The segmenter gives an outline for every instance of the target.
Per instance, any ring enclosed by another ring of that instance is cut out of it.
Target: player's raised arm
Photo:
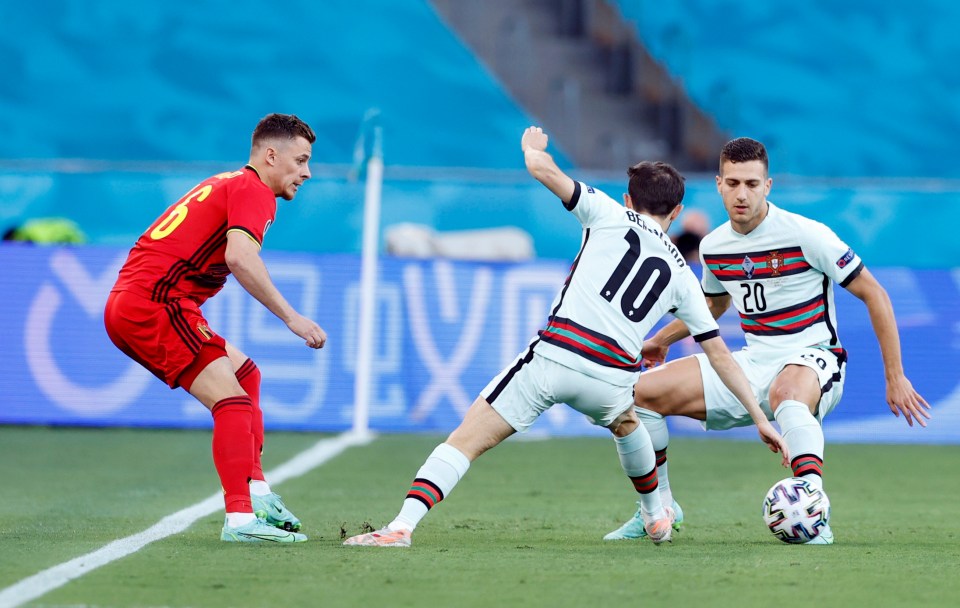
[[[551,155],[546,152],[548,137],[540,127],[531,126],[524,131],[521,141],[521,148],[524,154],[526,166],[531,175],[545,186],[565,203],[569,203],[574,195],[575,187],[574,180],[562,172],[554,161]]]
[[[781,436],[767,419],[750,387],[749,382],[741,369],[734,359],[720,336],[704,340],[699,343],[709,360],[711,365],[725,385],[745,407],[755,424],[763,442],[767,444],[771,452],[781,452],[783,467],[790,467],[790,459],[786,444]]]
[[[892,304],[886,291],[865,267],[857,277],[846,286],[847,290],[865,303],[881,350],[886,382],[886,401],[892,413],[899,418],[901,412],[909,426],[913,426],[914,419],[921,426],[926,427],[925,418],[930,419],[929,405],[925,400],[913,387],[903,371],[900,341]]]

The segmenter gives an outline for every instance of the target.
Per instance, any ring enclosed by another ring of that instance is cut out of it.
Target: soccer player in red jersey
[[[260,458],[264,442],[263,418],[259,403],[260,373],[254,362],[209,327],[199,307],[222,288],[231,272],[243,288],[278,317],[311,348],[323,348],[327,335],[318,324],[297,312],[275,287],[259,254],[263,239],[276,214],[276,197],[292,200],[300,187],[311,175],[308,164],[316,137],[312,129],[295,115],[269,114],[254,129],[248,165],[237,171],[219,174],[200,183],[167,210],[139,238],[130,253],[108,298],[104,317],[106,330],[114,345],[173,388],[182,387],[213,412],[213,460],[224,491],[226,518],[220,540],[238,542],[302,542],[308,538],[298,532],[302,525],[265,482]]]

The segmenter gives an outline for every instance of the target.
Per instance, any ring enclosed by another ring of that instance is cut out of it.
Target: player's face
[[[301,137],[297,137],[293,140],[280,143],[275,150],[274,163],[275,172],[274,187],[274,193],[286,200],[292,200],[296,195],[299,188],[311,175],[308,164],[312,151],[312,146],[307,140]]]
[[[728,161],[723,163],[721,173],[716,179],[718,190],[722,197],[723,202],[734,229],[741,234],[747,234],[759,225],[766,216],[768,208],[765,200],[772,185],[772,180],[767,175],[762,161],[752,161],[737,163]]]

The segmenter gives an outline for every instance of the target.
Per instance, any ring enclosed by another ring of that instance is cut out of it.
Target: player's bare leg
[[[418,471],[403,503],[401,510],[391,523],[377,531],[352,537],[343,542],[348,546],[376,546],[409,547],[411,543],[411,534],[425,515],[449,494],[466,473],[472,461],[513,434],[515,430],[496,412],[484,398],[478,397],[468,411],[462,422],[450,435],[445,442],[437,446]]]

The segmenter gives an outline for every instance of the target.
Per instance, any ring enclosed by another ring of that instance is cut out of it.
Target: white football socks
[[[824,452],[824,439],[822,427],[814,416],[810,412],[806,404],[793,400],[784,400],[777,408],[775,412],[775,418],[780,428],[780,431],[789,450],[795,475],[800,475],[812,482],[822,487],[821,469]],[[808,466],[798,463],[797,458],[806,455],[814,456]]]
[[[463,453],[446,443],[440,443],[417,472],[413,486],[396,518],[387,526],[391,530],[405,529],[413,531],[432,506],[447,496],[469,469],[470,461]],[[425,495],[429,506],[423,500],[410,497],[414,494]],[[437,497],[429,486],[434,486],[441,494]],[[426,484],[418,484],[417,480],[426,480]]]
[[[257,517],[252,513],[239,513],[226,513],[227,523],[228,527],[236,528],[251,522]]]
[[[669,443],[669,432],[665,418],[658,413],[642,408],[635,408],[636,413],[649,435],[654,452],[666,450]],[[657,467],[659,490],[662,503],[666,506],[672,506],[673,498],[668,475],[668,464],[665,462]]]
[[[654,472],[656,468],[656,460],[649,435],[643,425],[639,425],[634,431],[623,437],[614,437],[621,464],[626,474],[632,478],[640,477]],[[661,497],[659,491],[639,492],[642,510],[654,520],[664,517],[662,507]]]
[[[261,480],[251,480],[249,484],[250,490],[251,495],[259,496],[263,496],[268,495],[272,493],[270,486],[265,481]]]

